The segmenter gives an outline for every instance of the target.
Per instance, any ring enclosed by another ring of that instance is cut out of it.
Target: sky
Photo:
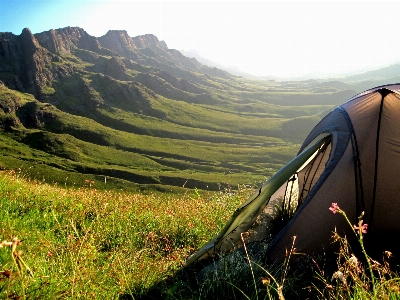
[[[0,0],[0,32],[11,32],[19,36],[23,28],[28,28],[34,33],[71,26],[81,27],[92,36],[100,37],[110,30],[126,30],[131,37],[146,34],[155,34],[158,39],[166,42],[169,48],[187,51],[195,50],[198,54],[212,61],[228,67],[235,67],[244,72],[258,76],[297,77],[317,74],[321,76],[335,74],[358,72],[400,62],[399,15],[400,1],[218,1],[179,1],[93,0]]]

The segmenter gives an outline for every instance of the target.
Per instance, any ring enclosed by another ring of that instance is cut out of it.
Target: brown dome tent
[[[295,246],[297,251],[311,255],[323,252],[330,253],[336,249],[331,239],[335,227],[340,235],[344,234],[351,239],[354,235],[343,217],[332,213],[329,209],[332,203],[337,203],[347,214],[351,222],[357,223],[359,215],[364,212],[363,221],[369,225],[368,232],[365,237],[367,252],[380,255],[387,250],[400,255],[397,237],[400,232],[400,139],[400,84],[378,87],[359,94],[333,110],[315,126],[303,143],[297,156],[267,181],[262,187],[237,209],[220,234],[187,260],[188,267],[195,262],[206,262],[225,255],[243,247],[243,237],[246,245],[257,244],[259,249],[264,249],[264,258],[270,263],[282,257],[292,245],[292,237],[296,236]]]

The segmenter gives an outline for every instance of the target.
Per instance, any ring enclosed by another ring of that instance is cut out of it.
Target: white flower
[[[346,278],[345,278],[343,273],[341,271],[337,271],[333,274],[332,279],[332,280],[336,279],[340,281],[344,284],[346,284]]]
[[[351,266],[355,266],[355,268],[358,264],[358,260],[353,254],[349,259],[348,261]]]

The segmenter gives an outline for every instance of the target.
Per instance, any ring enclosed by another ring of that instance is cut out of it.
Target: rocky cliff
[[[60,54],[71,53],[71,50],[74,49],[79,48],[96,52],[100,50],[100,45],[98,41],[95,37],[91,36],[84,30],[78,27],[67,27],[62,29],[52,30],[40,33],[34,35],[40,45],[45,48],[49,51],[54,54]]]
[[[198,71],[202,66],[200,63],[183,55],[178,51],[173,49],[169,49],[164,41],[159,41],[157,37],[151,34],[148,34],[135,37],[130,37],[125,30],[110,30],[103,36],[98,38],[99,41],[102,47],[107,48],[122,56],[126,57],[135,61],[141,62],[145,65],[151,65],[155,67],[160,67],[160,63],[168,65],[172,63],[177,66],[192,71]]]
[[[195,83],[208,84],[207,80],[202,79],[193,72],[227,77],[229,75],[220,69],[218,74],[210,68],[202,65],[195,60],[182,55],[179,51],[168,48],[165,42],[159,41],[157,37],[151,34],[134,37],[130,37],[125,30],[110,30],[104,36],[97,38],[90,35],[83,29],[78,27],[67,27],[62,29],[51,30],[36,34],[32,34],[28,28],[24,29],[20,35],[15,35],[11,33],[0,33],[0,80],[9,88],[33,94],[37,99],[48,99],[52,86],[64,78],[80,72],[92,72],[101,73],[117,80],[129,81],[136,80],[134,75],[143,74],[136,79],[155,75],[155,82],[166,82],[166,85],[191,93],[203,94],[204,90],[196,86]],[[159,91],[165,91],[164,96],[171,96],[171,89],[154,88]],[[143,80],[138,80],[143,84]]]
[[[61,62],[62,58],[52,53],[47,49],[41,46],[39,42],[29,29],[25,28],[19,36],[9,33],[0,33],[0,80],[9,88],[33,94],[39,99],[41,94],[41,89],[54,79],[66,74],[73,73],[73,66],[69,64],[64,64],[57,67],[49,68],[52,62]]]

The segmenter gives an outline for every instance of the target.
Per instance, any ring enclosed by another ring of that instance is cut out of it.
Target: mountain
[[[352,84],[355,89],[362,91],[368,89],[372,86],[380,85],[384,85],[389,81],[395,83],[400,82],[400,62],[395,63],[377,68],[366,69],[355,72],[349,72],[345,74],[332,75],[313,73],[305,74],[307,75],[288,77],[280,77],[271,75],[269,76],[258,76],[246,73],[233,66],[229,67],[222,65],[203,57],[195,50],[184,51],[180,51],[187,57],[194,58],[201,63],[210,67],[215,67],[224,70],[229,73],[237,76],[244,77],[249,79],[285,81],[306,81],[311,79],[315,79],[321,82],[336,81]]]
[[[22,169],[26,176],[40,180],[80,186],[87,180],[94,180],[97,188],[145,189],[178,190],[182,187],[215,190],[235,187],[239,184],[258,184],[293,157],[305,136],[326,112],[355,94],[356,90],[352,84],[327,82],[316,80],[278,82],[271,80],[251,80],[235,76],[219,68],[207,66],[169,47],[152,34],[131,37],[123,30],[111,30],[101,37],[90,36],[83,28],[67,27],[35,34],[25,27],[20,35],[0,32],[0,164],[3,169]]]
[[[181,50],[180,52],[184,55],[190,58],[194,58],[201,63],[209,67],[216,68],[223,70],[233,75],[247,78],[252,79],[257,79],[257,76],[246,73],[239,70],[238,68],[234,67],[227,67],[212,61],[206,58],[201,56],[196,50],[191,50],[187,51]],[[265,79],[274,79],[272,78],[262,78]]]
[[[384,85],[388,82],[393,83],[400,83],[400,63],[395,63],[390,65],[366,71],[357,73],[340,76],[329,78],[323,81],[330,81],[343,82],[349,84],[353,86],[358,90],[362,91],[368,89],[372,87]]]

